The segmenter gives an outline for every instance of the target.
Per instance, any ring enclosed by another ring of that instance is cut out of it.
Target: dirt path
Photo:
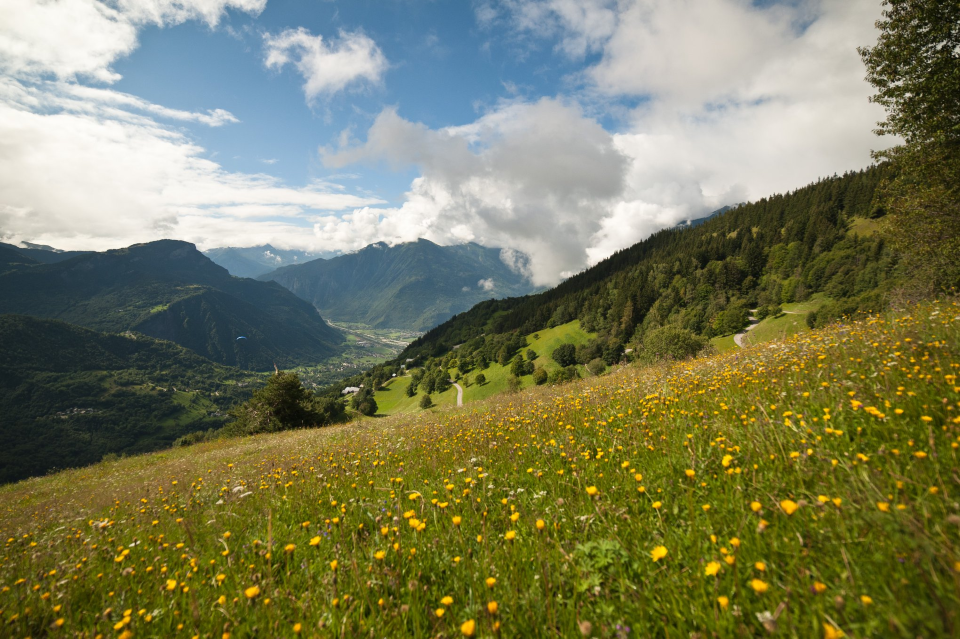
[[[757,309],[751,309],[749,318],[750,324],[742,331],[734,335],[734,341],[738,347],[743,348],[744,346],[742,342],[747,333],[759,324],[759,320],[754,315]]]
[[[452,384],[456,387],[457,391],[457,406],[459,407],[463,406],[463,388],[457,383],[452,380],[450,380]]]

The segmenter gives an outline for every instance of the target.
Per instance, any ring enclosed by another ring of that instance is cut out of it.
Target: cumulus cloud
[[[495,288],[495,284],[492,278],[485,278],[487,279],[482,279],[478,281],[478,287],[487,292],[491,291]]]
[[[63,248],[103,249],[172,236],[196,242],[201,246],[275,244],[309,248],[312,240],[312,217],[382,203],[378,198],[346,194],[342,185],[318,181],[295,189],[268,175],[229,172],[216,162],[179,127],[185,122],[215,127],[239,122],[231,112],[215,108],[203,112],[172,109],[120,91],[81,84],[84,79],[110,83],[119,78],[110,65],[136,48],[138,31],[146,25],[167,26],[197,19],[214,28],[229,8],[257,15],[267,0],[58,0],[54,2],[11,0],[0,4],[0,238],[10,241],[33,240]]]
[[[869,165],[871,149],[881,144],[870,132],[883,110],[867,101],[871,92],[855,47],[874,42],[879,0],[811,0],[759,6],[745,0],[504,0],[476,4],[480,26],[509,24],[515,33],[553,40],[564,55],[573,56],[596,50],[600,59],[579,74],[582,91],[565,99],[542,99],[534,103],[505,102],[466,126],[433,129],[408,121],[389,108],[374,121],[365,142],[326,153],[325,160],[331,167],[378,160],[397,166],[416,165],[421,171],[400,207],[359,210],[339,218],[318,220],[317,234],[328,238],[403,241],[422,236],[444,243],[474,241],[530,256],[521,269],[537,284],[550,284],[681,220],[700,217],[722,206],[794,189],[823,176]],[[620,131],[610,134],[576,105],[579,100],[597,109],[622,96],[641,99]]]
[[[121,0],[114,2],[103,2],[96,0],[58,0],[51,2],[39,2],[35,0],[4,0],[0,5],[0,71],[14,77],[52,75],[62,79],[72,79],[82,76],[109,83],[120,78],[111,68],[112,63],[136,49],[138,28],[147,25],[166,26],[197,19],[215,27],[227,9],[235,9],[256,15],[263,10],[267,0]]]
[[[623,191],[628,159],[616,148],[612,136],[575,106],[547,98],[534,103],[506,104],[469,125],[437,130],[403,119],[391,108],[378,115],[363,144],[325,153],[324,162],[329,166],[384,160],[398,166],[414,164],[421,170],[402,207],[391,209],[364,209],[342,217],[320,220],[315,228],[322,241],[341,242],[356,238],[362,243],[382,239],[395,243],[424,237],[440,243],[476,242],[490,246],[508,247],[531,256],[529,271],[534,283],[552,283],[582,267],[586,258],[584,239],[599,231],[599,221]]]
[[[271,176],[229,172],[205,156],[205,151],[181,132],[144,116],[115,117],[101,111],[28,109],[9,98],[9,92],[0,99],[0,211],[0,234],[9,239],[29,239],[68,248],[111,248],[139,241],[174,236],[208,246],[230,242],[252,245],[275,239],[284,244],[298,237],[311,239],[309,221],[304,229],[303,215],[355,208],[381,201],[346,194],[325,184],[290,189]]]
[[[288,64],[293,64],[304,79],[303,90],[309,102],[321,95],[331,95],[361,81],[379,83],[388,65],[385,57],[375,42],[363,33],[341,31],[338,40],[326,42],[320,34],[315,36],[302,27],[297,29],[288,29],[276,35],[265,34],[265,65],[272,69],[280,69]]]

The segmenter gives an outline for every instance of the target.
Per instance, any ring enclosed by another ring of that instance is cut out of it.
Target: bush
[[[546,370],[541,367],[539,367],[534,370],[533,375],[533,380],[536,385],[541,385],[547,382],[549,376]]]
[[[670,326],[665,326],[651,331],[644,336],[642,358],[649,362],[665,359],[679,360],[694,356],[706,347],[707,341],[686,329]]]
[[[526,359],[532,362],[533,361],[538,357],[537,353],[531,349],[527,349],[526,354],[525,352],[526,358]]]
[[[293,373],[279,372],[268,380],[267,385],[254,393],[252,398],[230,413],[236,419],[225,427],[226,434],[235,435],[246,435],[315,426],[321,426],[340,421],[344,416],[342,403],[335,399],[317,400],[310,391],[304,389],[298,376]]]
[[[507,385],[508,391],[513,392],[520,390],[521,386],[521,382],[519,378],[515,375],[510,375],[507,379]]]
[[[485,384],[487,380],[486,379],[484,374],[483,373],[479,373],[475,378],[475,380],[476,384],[481,386]]]
[[[549,382],[552,384],[558,384],[577,379],[579,376],[575,366],[572,365],[567,367],[559,369],[549,375]]]
[[[600,375],[607,370],[607,364],[601,358],[596,358],[587,363],[586,367],[589,372],[594,375]]]
[[[432,407],[433,403],[430,395],[424,395],[421,399],[418,406],[422,409],[427,409]]]
[[[513,362],[511,366],[511,373],[515,376],[520,377],[532,374],[534,370],[534,365],[532,361],[525,360],[518,356]]]
[[[576,347],[572,344],[562,344],[555,349],[551,355],[552,359],[562,367],[567,367],[576,364]]]

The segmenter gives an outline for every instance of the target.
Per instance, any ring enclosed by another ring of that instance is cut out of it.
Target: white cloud
[[[388,66],[386,59],[380,49],[372,39],[360,32],[340,32],[338,40],[326,43],[321,35],[313,36],[303,27],[296,29],[288,29],[277,35],[265,34],[265,65],[272,69],[280,69],[289,63],[295,66],[304,79],[303,89],[308,101],[313,101],[320,95],[331,95],[361,81],[379,83]]]
[[[875,41],[874,23],[880,13],[880,0],[806,0],[763,8],[745,0],[624,0],[618,1],[508,0],[478,5],[477,16],[482,26],[510,23],[516,32],[554,40],[566,55],[596,50],[601,60],[580,75],[587,84],[578,97],[599,111],[617,96],[641,97],[622,130],[610,135],[576,106],[574,98],[505,103],[468,125],[435,130],[401,119],[393,109],[379,114],[364,142],[325,156],[332,166],[380,159],[395,165],[417,165],[421,171],[400,208],[360,210],[339,219],[321,218],[315,229],[332,242],[406,241],[420,236],[446,243],[472,241],[528,254],[527,271],[535,284],[549,284],[681,220],[702,216],[721,206],[795,189],[821,177],[869,165],[871,149],[894,141],[876,139],[871,131],[884,112],[867,100],[871,92],[855,47]],[[613,20],[599,18],[613,10]]]
[[[363,209],[342,217],[321,219],[315,228],[320,239],[333,245],[354,242],[360,246],[380,239],[393,243],[424,237],[443,244],[473,241],[489,246],[507,247],[531,256],[528,270],[535,283],[555,283],[562,274],[569,274],[582,267],[586,259],[584,241],[599,230],[599,222],[623,191],[627,160],[614,145],[614,139],[598,123],[584,116],[576,106],[545,98],[535,103],[509,103],[466,126],[436,130],[403,119],[393,110],[382,111],[369,131],[366,143],[323,156],[328,166],[340,166],[356,162],[385,160],[395,165],[416,164],[423,174],[415,180],[403,206],[395,209]]]
[[[491,291],[495,288],[495,284],[492,278],[485,278],[487,279],[482,279],[478,281],[478,287],[487,292]]]
[[[120,78],[110,67],[116,60],[129,54],[137,47],[137,29],[146,25],[166,26],[196,19],[215,27],[226,10],[230,8],[257,15],[264,7],[267,0],[119,0],[115,2],[103,2],[96,0],[59,0],[42,2],[35,0],[4,0],[0,5],[0,72],[19,78],[41,75],[53,75],[61,79],[72,79],[82,76],[109,83]]]
[[[480,25],[487,28],[496,26],[505,27],[514,33],[532,33],[540,38],[557,37],[557,48],[572,57],[581,57],[590,52],[597,51],[612,34],[617,24],[617,0],[500,0],[496,3],[484,2],[475,5],[475,14]]]
[[[379,203],[377,199],[344,194],[338,185],[318,183],[301,188],[290,188],[268,175],[232,173],[206,157],[204,151],[179,130],[162,125],[148,114],[216,124],[233,116],[172,111],[123,94],[101,90],[89,90],[53,83],[30,87],[8,78],[0,84],[0,233],[5,239],[34,240],[64,248],[112,248],[136,242],[173,236],[209,247],[226,243],[254,245],[272,240],[308,246],[313,239],[307,216]]]

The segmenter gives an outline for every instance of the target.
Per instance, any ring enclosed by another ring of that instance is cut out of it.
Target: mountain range
[[[884,297],[904,281],[895,253],[871,229],[883,212],[872,201],[879,183],[891,173],[889,167],[878,166],[829,178],[793,191],[744,204],[677,227],[664,229],[546,291],[523,297],[482,302],[425,333],[395,358],[330,390],[337,394],[343,386],[367,384],[406,362],[450,361],[455,350],[458,363],[497,357],[498,349],[505,350],[503,361],[509,360],[518,346],[513,336],[527,335],[578,320],[582,329],[597,336],[582,349],[585,356],[602,358],[609,365],[620,361],[628,346],[636,357],[652,346],[655,338],[695,341],[733,334],[746,326],[752,308],[776,316],[782,304],[818,299],[806,319],[808,326],[821,326],[840,317],[884,307]]]
[[[60,320],[104,332],[134,331],[177,343],[214,362],[255,370],[271,370],[275,364],[281,366],[316,362],[339,352],[343,337],[340,332],[326,324],[314,308],[275,283],[235,277],[200,253],[193,244],[172,240],[163,240],[105,252],[81,254],[55,263],[30,263],[28,256],[14,257],[11,249],[0,247],[0,265],[5,261],[7,271],[0,275],[0,313],[13,313]]]
[[[523,274],[510,268],[501,257],[502,250],[471,243],[442,247],[423,238],[417,241],[391,246],[383,242],[370,245],[354,253],[284,267],[262,276],[258,280],[276,282],[315,306],[324,317],[333,321],[360,323],[377,328],[394,328],[425,331],[470,308],[479,302],[493,298],[505,298],[529,294],[536,289]]]
[[[238,277],[255,278],[284,266],[310,261],[325,256],[298,250],[278,249],[269,244],[250,247],[223,247],[206,250],[202,252],[215,263],[225,268],[233,275]]]

